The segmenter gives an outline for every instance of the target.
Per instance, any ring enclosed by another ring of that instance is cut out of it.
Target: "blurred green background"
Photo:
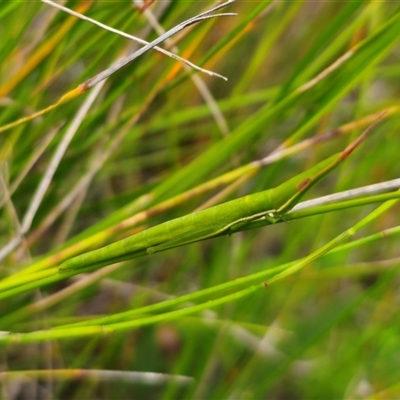
[[[218,292],[215,286],[265,271],[305,257],[376,210],[377,203],[341,210],[196,243],[100,269],[92,273],[63,276],[57,273],[58,264],[71,256],[108,244],[148,227],[189,213],[209,201],[214,204],[273,187],[342,149],[386,109],[387,113],[370,138],[349,159],[307,195],[307,199],[397,178],[399,172],[400,6],[398,2],[357,1],[236,1],[219,12],[236,12],[237,16],[215,18],[190,26],[162,46],[171,49],[176,45],[182,57],[227,77],[229,81],[183,69],[182,64],[152,50],[111,76],[96,94],[95,88],[39,117],[0,133],[0,267],[0,327],[2,396],[7,399],[186,399],[390,399],[400,397],[399,280],[398,205],[380,214],[355,235],[354,240],[378,234],[367,243],[318,258],[299,271],[264,288],[262,278],[251,283]],[[61,97],[138,47],[136,43],[38,1],[22,2],[0,2],[0,127],[52,105]],[[77,1],[62,1],[63,5],[97,21],[149,41],[156,39],[155,22],[166,30],[218,3],[206,1],[149,1],[144,8],[130,1]],[[309,138],[314,141],[276,162],[239,173],[227,182],[221,175]],[[79,322],[94,329],[85,331],[59,330],[59,337],[50,329]],[[186,295],[181,304],[167,304],[163,310],[140,308]],[[206,303],[230,294],[233,298],[220,304]],[[210,292],[200,299],[191,295],[209,287]],[[199,309],[181,316],[179,312],[198,304]],[[248,295],[233,297],[237,291],[248,288]],[[90,324],[92,318],[105,317],[104,323]],[[331,131],[333,139],[317,143]],[[121,325],[111,326],[114,317]]]

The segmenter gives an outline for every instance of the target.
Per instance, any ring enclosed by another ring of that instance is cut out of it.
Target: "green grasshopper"
[[[168,221],[96,250],[91,251],[67,260],[60,265],[60,270],[94,269],[142,255],[149,254],[190,243],[222,235],[229,235],[233,229],[237,230],[256,221],[265,220],[270,223],[278,222],[291,209],[295,206],[306,192],[352,153],[355,148],[363,141],[372,125],[367,130],[341,152],[326,159],[309,169],[274,188],[249,195],[178,218]]]

